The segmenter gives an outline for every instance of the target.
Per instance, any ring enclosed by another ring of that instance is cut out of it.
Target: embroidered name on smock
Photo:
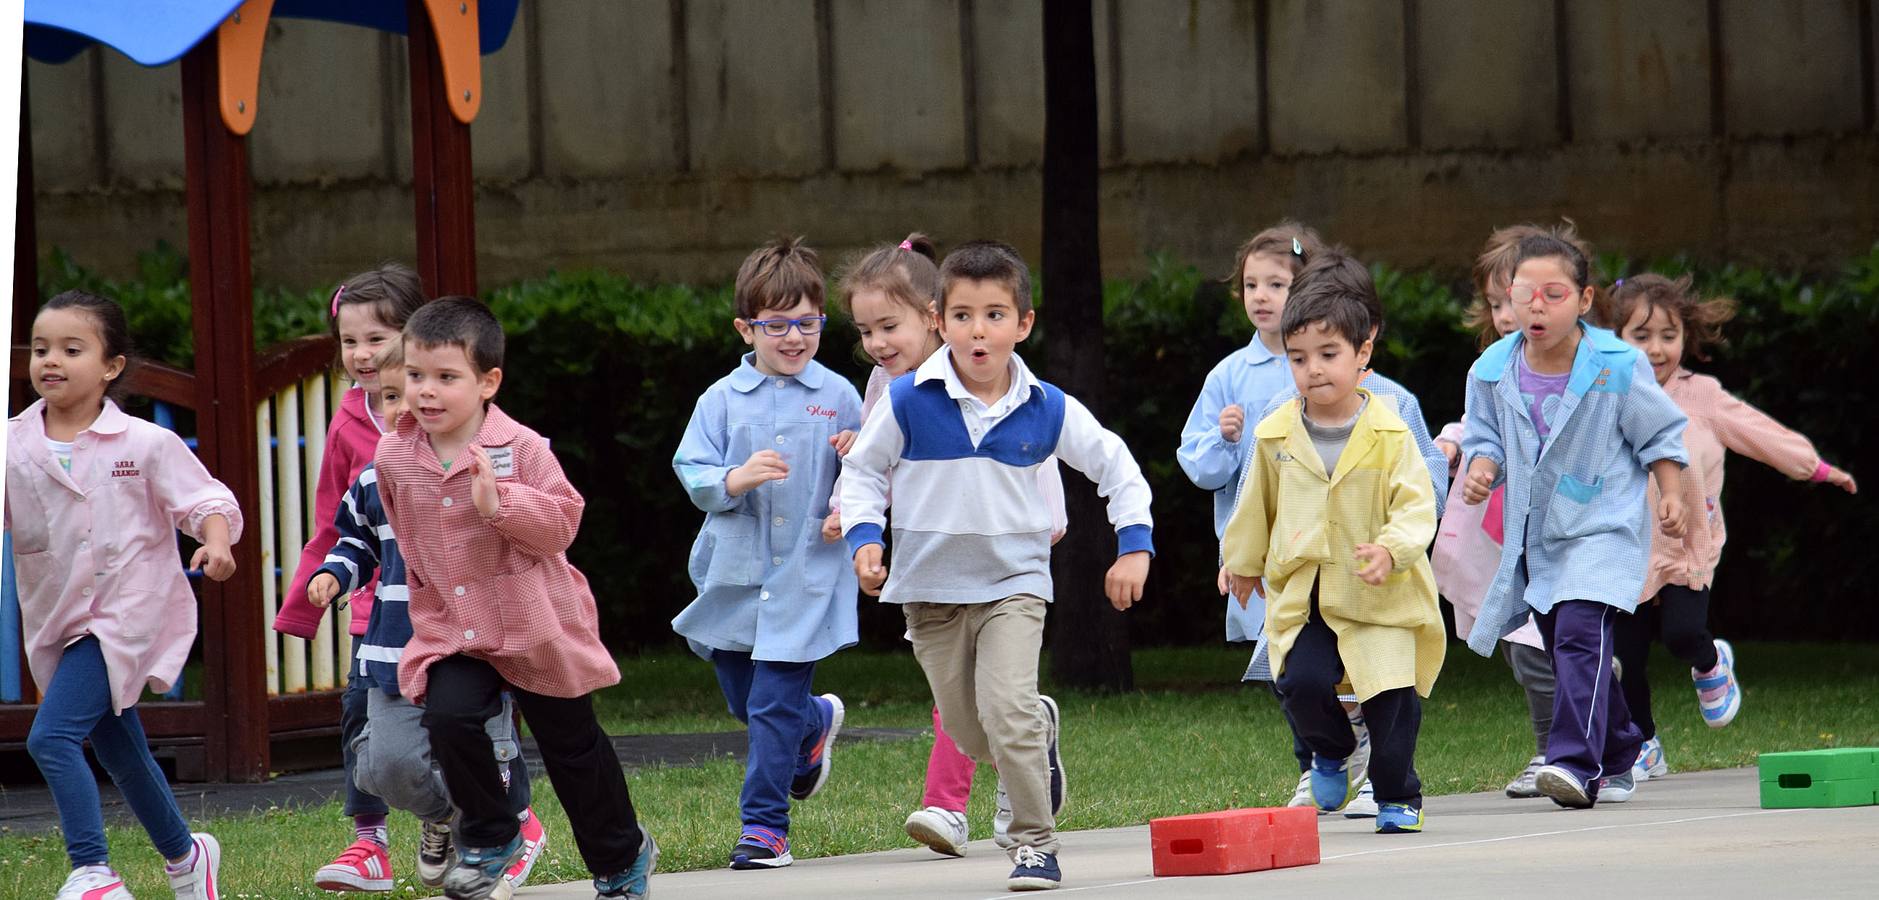
[[[826,408],[814,404],[806,406],[805,410],[808,415],[833,419],[837,418],[838,410],[831,408]]]
[[[139,477],[141,473],[135,460],[117,460],[112,463],[111,477],[115,478],[124,477]]]

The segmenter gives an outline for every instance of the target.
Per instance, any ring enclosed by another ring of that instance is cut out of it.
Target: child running
[[[1792,479],[1828,483],[1854,494],[1858,487],[1852,475],[1823,461],[1809,440],[1727,392],[1715,378],[1683,368],[1688,359],[1707,360],[1706,348],[1720,341],[1722,324],[1734,316],[1734,303],[1726,298],[1701,299],[1693,290],[1688,275],[1674,280],[1652,273],[1619,280],[1612,297],[1621,337],[1644,354],[1658,383],[1690,420],[1683,437],[1691,462],[1682,479],[1683,503],[1689,512],[1682,540],[1660,533],[1653,542],[1648,575],[1637,611],[1616,623],[1616,653],[1626,676],[1621,683],[1625,700],[1646,742],[1631,773],[1636,783],[1669,773],[1653,715],[1647,668],[1653,636],[1691,670],[1701,716],[1711,728],[1727,727],[1739,712],[1742,700],[1732,645],[1711,635],[1708,626],[1711,583],[1726,537],[1721,504],[1725,455],[1731,450],[1768,465]]]
[[[1279,327],[1291,285],[1303,268],[1325,248],[1317,231],[1287,219],[1254,235],[1239,248],[1233,269],[1225,279],[1241,301],[1256,334],[1246,346],[1231,353],[1210,371],[1184,426],[1176,460],[1195,486],[1214,493],[1213,529],[1218,541],[1234,510],[1251,442],[1243,440],[1250,416],[1266,408],[1273,397],[1289,389],[1291,382]],[[1261,607],[1244,607],[1230,599],[1226,603],[1226,640],[1234,643],[1258,639],[1264,616]],[[1224,567],[1218,589],[1225,595]]]
[[[941,291],[936,249],[929,237],[915,232],[898,244],[877,247],[848,269],[840,284],[841,303],[849,308],[860,334],[864,351],[877,363],[870,374],[862,405],[863,421],[870,419],[891,382],[917,368],[942,346],[935,311]],[[908,814],[903,827],[910,837],[940,854],[959,857],[967,852],[969,830],[966,813],[976,763],[960,751],[943,727],[937,705],[933,708],[934,738],[926,772],[923,807]],[[1063,536],[1067,527],[1059,468],[1053,458],[1038,468],[1037,488],[1053,516],[1052,545]],[[1052,814],[1060,816],[1066,787],[1058,748],[1059,710],[1053,698],[1039,694],[1051,727],[1048,754],[1052,772]],[[996,846],[1011,849],[1009,798],[1001,782],[995,791],[993,837]],[[824,540],[840,540],[839,478],[830,515],[824,526]]]
[[[845,460],[842,498],[843,526],[863,591],[903,606],[913,647],[955,745],[974,760],[995,762],[1009,794],[1012,811],[1009,890],[1049,889],[1062,883],[1051,803],[1050,718],[1037,693],[1038,657],[1052,584],[1049,565],[1052,518],[1036,487],[1037,470],[1054,455],[1099,483],[1120,548],[1104,585],[1112,605],[1122,611],[1140,599],[1152,552],[1149,487],[1121,439],[1101,427],[1085,406],[1035,377],[1013,350],[1029,335],[1035,318],[1028,270],[1014,248],[998,242],[974,240],[949,253],[940,269],[942,289],[937,307],[946,353],[934,352],[911,376],[895,380],[888,390],[888,414],[871,417]],[[896,560],[891,578],[882,558],[890,480]]]
[[[115,302],[80,291],[66,291],[47,302],[33,322],[28,375],[40,398],[9,422],[5,519],[12,534],[26,658],[41,696],[26,743],[52,794],[72,871],[56,895],[57,900],[130,900],[131,894],[109,862],[99,791],[83,747],[86,740],[163,858],[176,900],[216,900],[221,846],[209,833],[191,833],[148,746],[136,707],[144,688],[166,692],[182,671],[196,634],[196,600],[186,577],[174,533],[180,529],[201,543],[189,565],[222,582],[236,571],[230,547],[241,536],[242,516],[232,491],[212,477],[179,437],[165,428],[126,415],[109,396],[130,365],[130,340],[124,312]]]
[[[337,542],[307,586],[307,600],[320,609],[364,584],[376,582],[376,595],[352,680],[367,693],[367,723],[348,750],[356,759],[351,778],[357,787],[415,815],[422,823],[416,866],[419,882],[428,887],[440,887],[455,853],[451,823],[455,812],[442,778],[433,765],[429,738],[421,723],[422,710],[399,693],[397,667],[412,632],[404,561],[381,502],[375,466],[369,462],[349,491],[336,516]],[[487,723],[515,815],[520,821],[525,851],[503,875],[512,890],[522,887],[546,843],[546,832],[531,808],[527,766],[520,760],[511,707],[506,696],[503,709]],[[403,341],[392,341],[375,361],[380,371],[380,409],[385,421],[395,423],[404,408]],[[360,860],[359,880],[340,881],[343,890],[392,890],[393,880],[389,867],[373,871],[368,860]]]
[[[700,397],[672,464],[693,503],[707,514],[688,564],[698,595],[671,623],[693,650],[711,662],[731,714],[748,727],[746,776],[739,800],[742,829],[728,857],[733,870],[775,869],[791,864],[790,800],[807,800],[823,788],[831,772],[831,749],[844,721],[844,706],[836,694],[813,695],[815,663],[858,641],[855,580],[840,548],[818,539],[840,464],[838,451],[850,444],[860,423],[860,399],[851,385],[814,360],[826,320],[823,278],[815,252],[797,240],[775,240],[747,256],[735,281],[736,331],[753,351]]]
[[[491,402],[503,379],[504,334],[492,312],[475,298],[450,297],[428,304],[409,319],[404,334],[406,408],[377,450],[376,469],[381,503],[405,558],[412,634],[398,667],[399,693],[421,707],[433,757],[459,815],[454,835],[459,861],[444,874],[445,896],[467,900],[509,896],[505,873],[522,857],[525,844],[486,724],[503,710],[502,690],[509,687],[536,741],[599,898],[644,898],[659,850],[637,820],[618,758],[595,716],[590,693],[619,681],[619,671],[599,637],[594,600],[583,575],[568,563],[565,552],[577,533],[584,501],[567,480],[546,439],[516,422]]]
[[[1611,663],[1614,619],[1634,609],[1644,584],[1651,539],[1651,512],[1645,501],[1647,472],[1662,492],[1655,513],[1661,529],[1680,538],[1685,524],[1679,475],[1687,460],[1681,436],[1687,420],[1656,382],[1643,355],[1610,332],[1581,321],[1595,302],[1589,261],[1573,244],[1544,234],[1520,240],[1509,294],[1520,329],[1491,345],[1470,369],[1463,441],[1465,503],[1478,505],[1505,484],[1501,526],[1505,547],[1468,642],[1482,656],[1534,614],[1556,676],[1555,702],[1544,764],[1536,772],[1536,788],[1565,808],[1590,808],[1608,775],[1627,793],[1641,738],[1617,685]]]
[[[1311,754],[1309,785],[1319,810],[1340,811],[1355,799],[1365,778],[1352,764],[1361,744],[1350,714],[1340,702],[1339,683],[1348,679],[1369,733],[1368,776],[1377,804],[1377,833],[1421,832],[1423,826],[1422,797],[1413,759],[1421,718],[1420,697],[1428,697],[1444,658],[1443,625],[1426,550],[1436,528],[1435,492],[1412,432],[1395,407],[1359,385],[1373,349],[1369,271],[1341,253],[1329,252],[1306,268],[1297,281],[1281,325],[1298,396],[1258,423],[1241,504],[1228,526],[1222,548],[1234,595],[1241,602],[1256,592],[1266,601],[1265,643],[1288,722]]]

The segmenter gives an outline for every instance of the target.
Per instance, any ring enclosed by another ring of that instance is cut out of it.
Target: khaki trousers
[[[1047,750],[1048,724],[1037,693],[1038,663],[1047,605],[1039,596],[1017,595],[1007,599],[979,604],[906,603],[903,608],[914,652],[927,678],[945,729],[961,752],[977,761],[995,763],[1011,803],[1013,818],[1009,834],[1018,846],[1030,846],[1050,854],[1058,851],[1050,800]]]

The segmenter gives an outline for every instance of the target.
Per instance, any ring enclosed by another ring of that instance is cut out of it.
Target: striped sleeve
[[[368,466],[353,483],[337,510],[334,523],[339,537],[317,572],[325,572],[337,579],[348,594],[370,582],[380,563],[383,537],[391,532],[378,500],[377,473],[375,467]]]

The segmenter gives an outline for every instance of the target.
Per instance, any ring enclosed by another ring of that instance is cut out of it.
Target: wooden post
[[[447,89],[437,38],[424,0],[407,0],[412,123],[413,191],[415,201],[418,269],[426,291],[433,297],[453,294],[476,295],[474,196],[470,127],[454,118],[444,93]]]
[[[40,301],[37,280],[36,214],[34,204],[33,161],[27,69],[23,63],[21,78],[17,194],[13,283],[14,291],[12,306],[12,343],[29,344],[32,324]]]
[[[185,140],[187,212],[200,457],[213,474],[232,490],[251,524],[266,512],[258,508],[258,463],[254,421],[256,406],[250,243],[250,178],[244,138],[229,132],[219,113],[218,35],[211,35],[183,57],[181,68]],[[257,534],[246,534],[234,547],[238,571],[227,582],[204,581],[202,616],[206,777],[213,780],[260,781],[269,770],[269,726],[263,646],[267,625],[261,614],[262,551]]]

